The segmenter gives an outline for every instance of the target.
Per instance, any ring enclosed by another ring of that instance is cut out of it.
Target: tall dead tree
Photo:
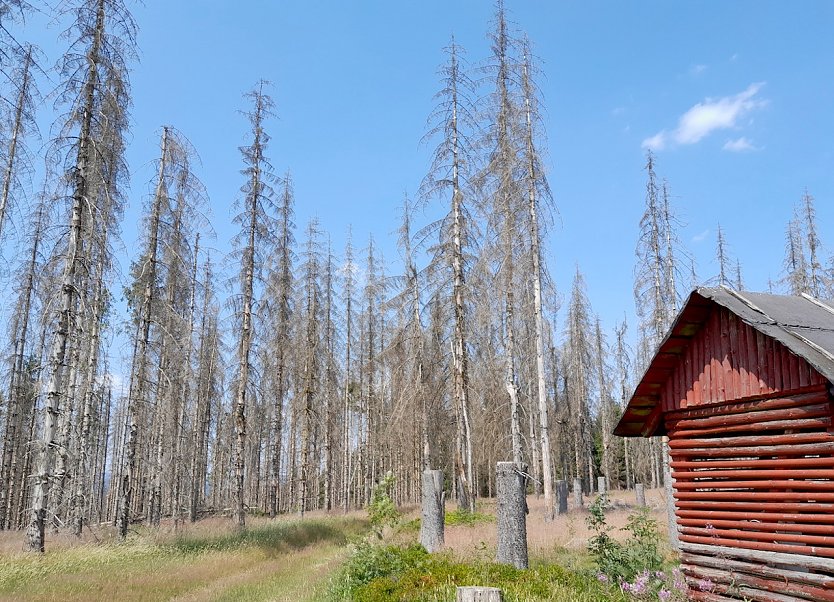
[[[22,283],[16,290],[17,298],[14,305],[12,336],[12,355],[9,367],[10,376],[7,397],[7,412],[2,443],[2,459],[0,465],[0,530],[10,527],[16,498],[24,487],[25,477],[21,480],[23,457],[28,455],[26,448],[29,442],[29,429],[25,428],[34,412],[33,384],[29,358],[33,347],[31,323],[36,296],[43,240],[48,221],[46,202],[41,200],[31,222],[25,262],[20,268],[16,281]]]
[[[126,539],[134,496],[134,488],[138,480],[136,455],[137,451],[142,408],[146,404],[149,390],[150,349],[152,320],[159,285],[158,280],[160,241],[160,232],[163,216],[167,216],[170,208],[168,172],[172,162],[172,147],[169,130],[166,126],[162,131],[160,158],[158,162],[155,192],[149,210],[145,250],[138,265],[134,269],[137,284],[143,289],[137,305],[136,332],[127,402],[127,431],[125,435],[124,467],[121,485],[121,501],[118,520],[120,537]]]
[[[544,267],[542,262],[540,217],[542,202],[553,201],[548,183],[541,165],[542,161],[535,144],[536,136],[536,126],[540,118],[538,110],[538,98],[533,77],[534,69],[529,41],[525,39],[522,47],[523,56],[521,86],[524,100],[526,185],[528,200],[528,222],[532,270],[535,353],[536,363],[536,391],[538,404],[539,428],[539,443],[541,450],[542,474],[545,509],[545,520],[553,520],[555,510],[553,492],[552,457],[550,443],[549,406],[547,396],[544,348],[545,328],[542,304],[542,284]]]
[[[514,267],[521,209],[519,202],[521,196],[517,179],[519,148],[518,131],[519,105],[515,87],[518,69],[513,56],[515,41],[509,34],[503,2],[499,0],[495,20],[495,29],[491,35],[493,68],[496,72],[495,87],[490,99],[490,123],[486,130],[486,143],[491,149],[487,164],[479,179],[484,180],[489,188],[491,225],[499,240],[498,284],[503,294],[503,310],[501,320],[503,326],[504,384],[509,400],[512,460],[516,463],[523,462],[519,395],[516,371],[517,355],[514,330],[516,317],[515,282]]]
[[[288,388],[288,349],[290,344],[291,295],[293,287],[293,272],[294,242],[293,229],[294,197],[290,172],[285,175],[278,211],[279,230],[277,236],[272,270],[268,282],[273,328],[271,345],[274,350],[274,396],[271,423],[272,446],[270,463],[269,510],[270,517],[274,517],[279,511],[280,473],[281,468],[283,431],[283,409]]]
[[[421,186],[421,196],[427,200],[437,196],[448,196],[451,209],[437,225],[440,241],[433,263],[438,271],[448,275],[451,282],[450,302],[453,319],[451,348],[452,378],[452,395],[456,428],[454,455],[456,488],[459,508],[474,511],[476,491],[474,482],[473,441],[469,395],[469,360],[467,314],[467,287],[466,280],[467,254],[474,243],[474,224],[467,205],[474,202],[471,185],[476,155],[473,145],[473,134],[478,130],[473,101],[475,95],[473,82],[467,75],[460,59],[461,50],[453,40],[445,50],[449,60],[439,71],[443,87],[435,96],[438,103],[429,118],[429,130],[423,140],[439,139],[432,156],[432,164]]]
[[[10,81],[18,88],[9,121],[4,127],[9,133],[4,156],[2,190],[0,194],[0,240],[3,240],[3,232],[15,198],[14,190],[20,190],[20,173],[31,171],[31,159],[28,154],[25,144],[26,137],[37,132],[35,108],[38,97],[33,75],[34,63],[34,47],[30,44],[14,55],[22,54],[21,64],[11,75]]]
[[[253,309],[255,301],[255,292],[254,288],[266,243],[271,240],[274,229],[272,176],[272,168],[264,154],[269,138],[264,129],[264,122],[272,115],[273,101],[264,91],[268,82],[261,81],[246,96],[252,103],[252,109],[246,114],[251,125],[252,141],[250,145],[241,149],[245,167],[241,172],[248,178],[241,190],[244,195],[241,212],[235,220],[243,228],[235,241],[238,251],[241,269],[239,276],[240,295],[235,304],[238,337],[237,354],[237,379],[233,410],[235,432],[233,494],[235,519],[239,528],[245,528],[245,509],[244,490],[246,435],[246,410],[247,392],[250,386],[250,356],[253,340]]]
[[[85,223],[85,217],[93,213],[90,206],[96,201],[95,186],[112,184],[101,176],[102,165],[111,162],[121,162],[120,138],[98,120],[109,117],[108,96],[117,93],[121,102],[120,109],[125,110],[128,89],[126,59],[133,53],[135,28],[130,14],[119,0],[83,0],[73,7],[76,19],[72,31],[77,33],[76,40],[62,61],[61,72],[67,79],[63,95],[72,106],[64,130],[66,139],[73,139],[66,156],[71,190],[69,229],[64,257],[57,316],[49,356],[43,422],[34,479],[31,517],[27,531],[27,548],[37,551],[44,551],[44,528],[49,498],[49,489],[57,440],[57,424],[66,403],[66,370],[76,370],[77,366],[66,366],[67,351],[72,333],[77,326],[75,321],[79,291],[89,290],[87,283],[79,281],[81,262],[92,225]],[[103,133],[110,133],[110,139],[100,138]]]

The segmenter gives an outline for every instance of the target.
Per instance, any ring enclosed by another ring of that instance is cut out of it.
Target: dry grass
[[[594,499],[585,497],[584,508],[576,509],[570,499],[568,514],[557,516],[553,522],[545,522],[543,500],[528,495],[529,514],[527,518],[528,550],[531,558],[551,558],[555,555],[568,560],[575,555],[565,554],[566,551],[585,551],[591,534],[586,526],[587,507]],[[496,529],[494,524],[478,524],[473,526],[447,526],[445,533],[445,546],[460,557],[491,559],[496,546]],[[635,508],[634,492],[628,491],[611,491],[608,496],[614,508],[605,514],[607,523],[615,529],[610,535],[621,540],[626,534],[619,529],[625,526],[628,516]],[[663,488],[645,491],[651,517],[657,521],[660,532],[665,534],[667,526],[665,493]],[[478,511],[495,515],[495,501],[485,501]]]
[[[137,529],[126,543],[112,543],[109,528],[102,528],[95,543],[78,541],[73,537],[51,537],[48,552],[43,556],[20,553],[22,534],[4,534],[3,547],[15,549],[12,553],[0,553],[0,600],[123,600],[134,601],[157,600],[313,600],[318,598],[329,574],[336,570],[344,556],[348,539],[367,531],[367,521],[356,516],[332,517],[318,515],[301,521],[284,517],[278,519],[252,518],[244,535],[238,533],[228,519],[212,518],[174,530],[172,524],[164,524],[157,530]]]

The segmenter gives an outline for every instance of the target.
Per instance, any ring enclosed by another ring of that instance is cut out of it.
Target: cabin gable
[[[686,344],[679,347],[680,352],[660,393],[661,409],[663,413],[708,404],[763,397],[824,385],[828,381],[805,360],[794,354],[778,341],[765,335],[743,321],[726,307],[714,306],[703,324]]]

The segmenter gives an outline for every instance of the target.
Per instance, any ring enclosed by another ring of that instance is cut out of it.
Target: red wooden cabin
[[[834,601],[834,396],[834,307],[813,298],[738,292],[723,288],[698,288],[690,296],[641,379],[614,433],[621,436],[669,436],[676,516],[683,568],[690,586],[690,596],[696,600]]]

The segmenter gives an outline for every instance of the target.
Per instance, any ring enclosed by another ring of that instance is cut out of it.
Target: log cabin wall
[[[725,308],[717,305],[683,351],[662,392],[663,422],[669,437],[677,522],[681,540],[683,568],[695,600],[748,600],[778,602],[801,600],[834,602],[834,430],[832,426],[832,399],[829,382],[805,361],[787,350],[782,344],[754,330]]]

